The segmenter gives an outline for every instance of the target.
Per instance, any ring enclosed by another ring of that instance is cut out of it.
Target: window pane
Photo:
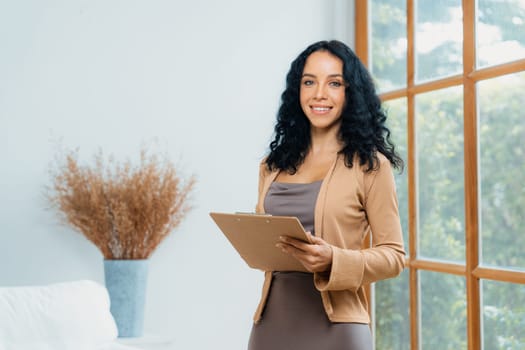
[[[525,345],[525,285],[514,284],[483,280],[481,283],[482,287],[483,319],[483,348],[487,350],[492,350],[523,349]]]
[[[481,260],[483,264],[495,266],[525,270],[525,191],[525,120],[522,115],[525,105],[523,94],[525,90],[525,71],[521,73],[499,77],[478,83],[479,127],[480,182],[481,232]]]
[[[418,233],[419,255],[427,257],[464,263],[465,252],[464,231],[464,183],[463,176],[464,172],[463,157],[463,96],[462,87],[453,87],[416,96],[416,140],[418,179]]]
[[[397,151],[405,162],[405,167],[402,173],[396,172],[394,173],[395,177],[397,194],[399,205],[399,210],[403,232],[406,253],[408,254],[408,158],[407,151],[408,147],[407,140],[407,103],[405,98],[392,100],[383,103],[388,116],[387,125],[391,132],[391,138],[395,145]]]
[[[453,275],[423,271],[419,271],[420,280],[421,308],[420,320],[421,328],[421,338],[420,336],[421,349],[430,350],[454,350],[467,348],[466,331],[466,291],[464,278]]]
[[[463,26],[462,21],[462,7],[461,0],[446,0],[416,1],[416,25],[415,42],[416,64],[416,81],[419,82],[457,74],[462,72],[462,30]]]
[[[478,7],[476,31],[478,63],[480,67],[488,66],[525,58],[525,1],[521,0],[478,0]]]
[[[376,349],[404,350],[409,349],[410,345],[409,297],[409,286],[408,282],[409,272],[407,268],[399,277],[392,279],[376,282],[375,287],[375,339]]]
[[[370,0],[371,26],[371,46],[370,65],[372,73],[377,82],[378,88],[381,92],[392,90],[406,86],[407,43],[406,34],[406,0]]]

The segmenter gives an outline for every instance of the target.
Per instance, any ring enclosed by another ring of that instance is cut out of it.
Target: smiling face
[[[343,62],[337,57],[327,51],[315,51],[307,59],[303,71],[300,88],[300,104],[313,129],[326,130],[334,128],[339,128],[341,121],[341,115],[345,105],[345,84],[343,76]]]

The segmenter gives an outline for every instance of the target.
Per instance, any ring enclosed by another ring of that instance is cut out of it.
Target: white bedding
[[[110,303],[107,289],[102,285],[93,281],[84,280],[52,284],[44,286],[0,287],[0,350],[129,350],[138,348],[124,345],[116,342],[118,331],[114,320],[110,312]]]
[[[84,343],[64,342],[44,341],[46,342],[19,342],[15,343],[7,342],[0,343],[0,350],[138,350],[141,348],[133,347],[121,344],[115,341],[97,345]]]

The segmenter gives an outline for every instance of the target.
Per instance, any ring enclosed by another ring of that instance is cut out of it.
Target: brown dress
[[[326,316],[319,291],[314,286],[312,273],[298,272],[281,272],[275,271],[273,275],[271,288],[262,317],[259,323],[253,325],[247,350],[371,350],[373,346],[371,334],[368,324],[354,323],[332,323]],[[264,202],[265,210],[268,214],[277,215],[294,216],[298,217],[306,231],[314,232],[314,208],[322,181],[307,184],[282,183],[276,182],[272,183]]]

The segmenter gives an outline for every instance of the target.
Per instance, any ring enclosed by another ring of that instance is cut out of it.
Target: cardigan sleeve
[[[259,165],[258,191],[257,198],[257,202],[255,206],[255,212],[258,213],[263,213],[264,211],[263,203],[263,199],[261,198],[264,186],[265,180],[269,173],[268,166],[267,168],[266,162],[266,158],[264,158]]]
[[[405,254],[403,244],[402,232],[398,210],[398,205],[394,179],[390,163],[385,157],[380,157],[381,161],[379,169],[365,175],[364,183],[365,189],[365,198],[364,207],[366,215],[372,234],[372,247],[365,249],[348,249],[332,246],[333,252],[333,258],[330,273],[315,274],[315,282],[317,289],[321,291],[334,290],[358,290],[362,285],[397,276],[404,269]]]

